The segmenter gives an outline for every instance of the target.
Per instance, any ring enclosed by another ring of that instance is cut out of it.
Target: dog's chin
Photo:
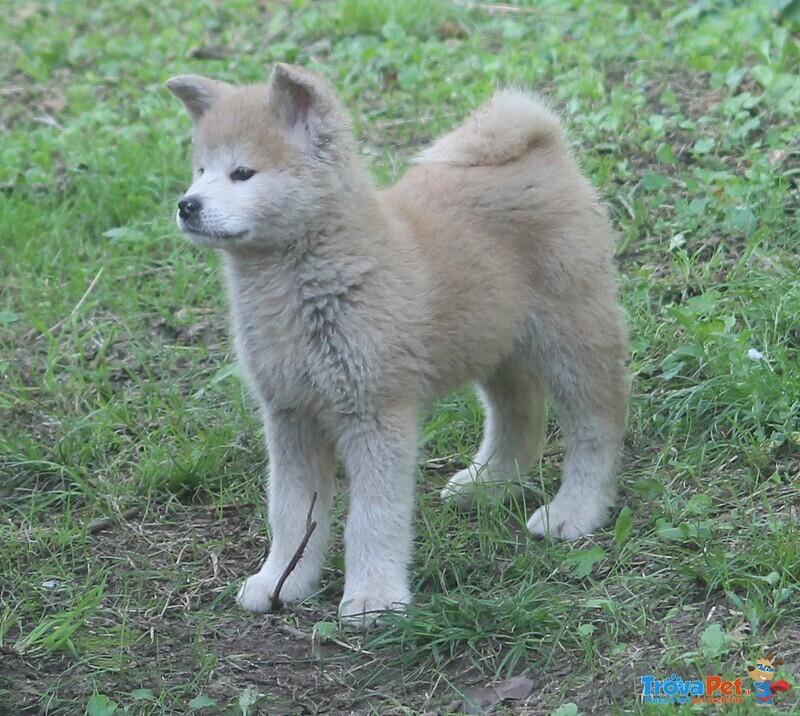
[[[202,247],[219,248],[231,248],[247,240],[250,232],[247,230],[236,232],[228,233],[217,231],[209,231],[199,228],[190,226],[184,222],[179,222],[181,231],[195,244]]]

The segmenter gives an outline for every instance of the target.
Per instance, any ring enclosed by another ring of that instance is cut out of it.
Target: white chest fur
[[[324,260],[312,255],[269,261],[265,259],[246,264],[239,260],[228,261],[227,273],[237,352],[251,387],[262,402],[285,408],[310,407],[314,412],[361,413],[371,410],[369,395],[379,379],[377,354],[381,338],[365,323],[362,313],[364,266],[337,267],[336,271],[329,270]]]

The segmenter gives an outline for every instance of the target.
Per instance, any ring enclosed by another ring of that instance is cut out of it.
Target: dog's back
[[[522,338],[529,341],[531,314],[582,314],[592,321],[618,323],[609,225],[591,184],[581,175],[555,114],[533,95],[513,90],[501,90],[457,128],[434,143],[395,185],[381,192],[384,203],[408,225],[426,265],[436,269],[430,297],[436,308],[435,333],[425,340],[430,351],[441,354],[449,388],[495,365]]]

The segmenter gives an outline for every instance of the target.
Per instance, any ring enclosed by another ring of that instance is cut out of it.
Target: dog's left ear
[[[182,101],[194,123],[197,124],[212,105],[234,88],[227,83],[195,75],[182,75],[170,79],[166,81],[167,88]]]
[[[269,104],[275,114],[281,129],[288,135],[291,141],[304,149],[323,151],[333,142],[346,123],[346,117],[333,92],[321,78],[314,73],[292,65],[278,63],[274,68],[269,81]]]

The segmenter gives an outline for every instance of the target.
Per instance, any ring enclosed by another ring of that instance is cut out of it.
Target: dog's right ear
[[[168,89],[182,101],[194,123],[197,124],[212,105],[231,90],[232,86],[224,82],[213,80],[197,75],[184,75],[169,79],[166,83]]]

